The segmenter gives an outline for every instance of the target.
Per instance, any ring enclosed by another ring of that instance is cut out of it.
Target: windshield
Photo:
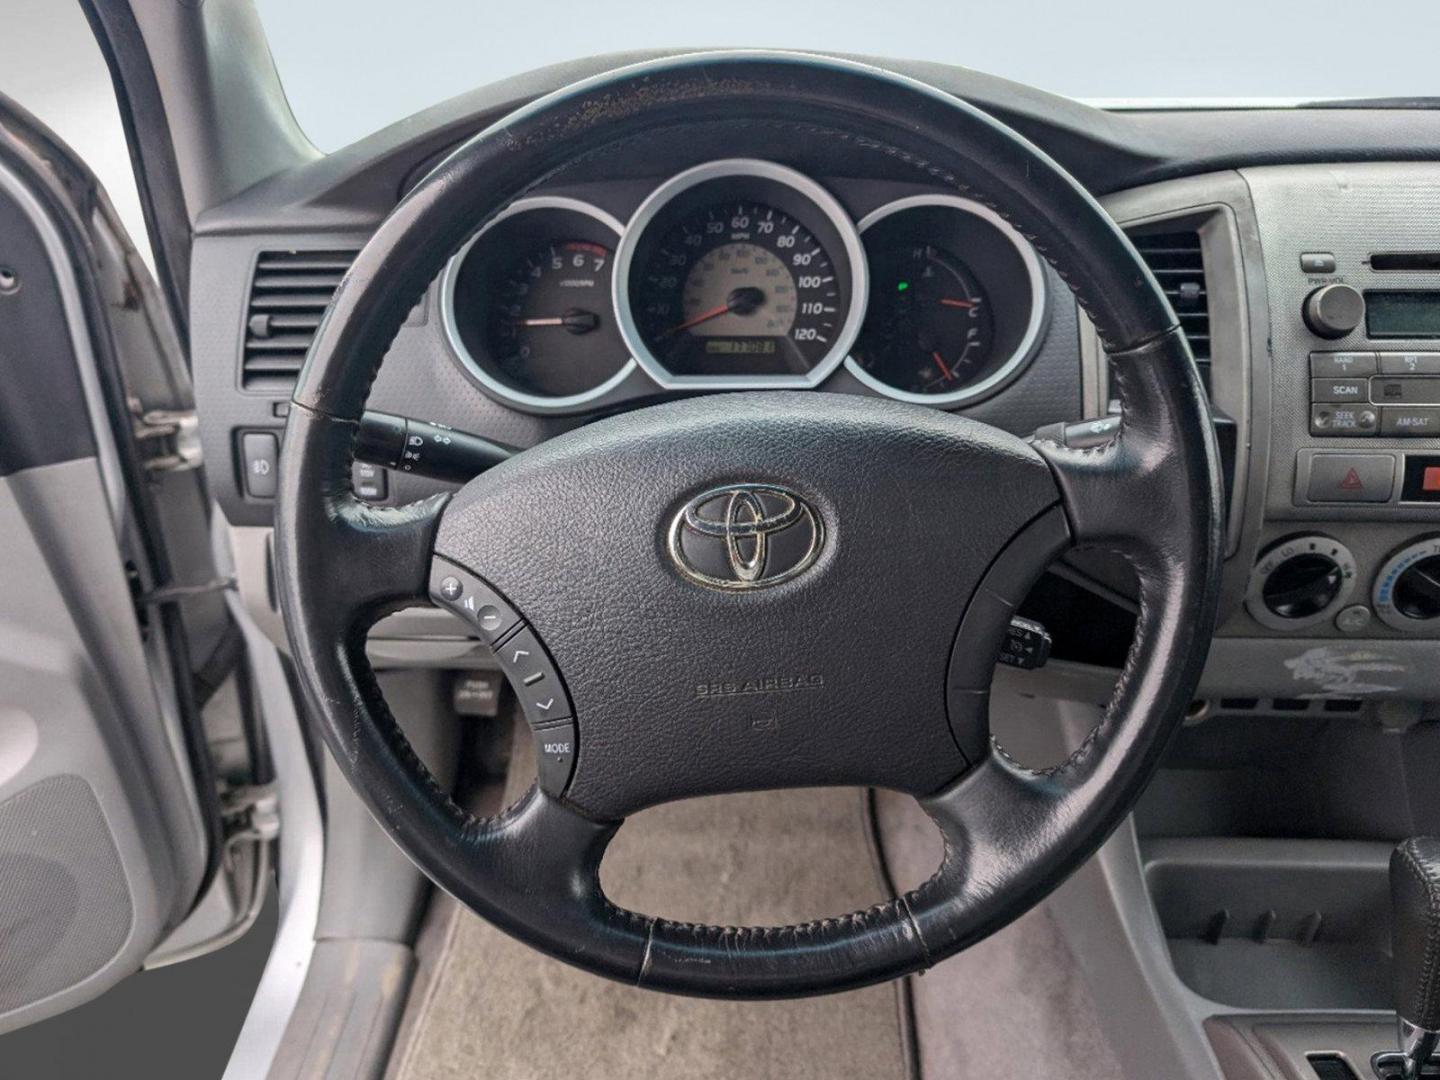
[[[778,47],[934,61],[969,67],[1076,98],[1107,103],[1142,100],[1239,101],[1395,97],[1431,92],[1435,33],[1440,24],[1436,0],[1381,0],[1357,7],[1352,0],[1197,0],[1189,3],[1152,0],[1037,0],[896,2],[880,0],[789,0],[782,4],[709,4],[685,0],[535,0],[507,3],[464,0],[257,0],[278,68],[299,124],[322,150],[333,150],[455,94],[540,66],[601,53],[652,48]]]

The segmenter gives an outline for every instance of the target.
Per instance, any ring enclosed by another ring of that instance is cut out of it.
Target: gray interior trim
[[[1206,1022],[1205,1029],[1224,1068],[1226,1080],[1312,1080],[1317,1075],[1308,1055],[1319,1052],[1335,1056],[1346,1062],[1357,1077],[1370,1077],[1369,1056],[1378,1049],[1392,1049],[1397,1045],[1394,1022],[1360,1018],[1348,1013],[1334,1016],[1308,1015],[1300,1019],[1292,1014],[1260,1015],[1219,1017]]]
[[[166,927],[178,919],[193,900],[204,865],[204,834],[181,749],[168,738],[157,689],[140,637],[113,532],[107,528],[74,529],[77,509],[104,503],[103,488],[95,458],[88,458],[24,470],[0,481],[0,590],[7,598],[0,621],[0,718],[4,718],[6,751],[0,759],[0,803],[52,777],[80,777],[90,787],[113,843],[129,907],[122,946],[107,957],[92,952],[85,976],[0,1016],[0,1032],[20,1027],[85,1002],[137,969]],[[70,926],[51,947],[57,959],[86,926]],[[44,911],[10,912],[30,923],[43,919]],[[82,877],[96,869],[83,862],[68,871]],[[78,856],[57,849],[52,855],[62,863]]]
[[[259,709],[269,742],[282,823],[279,841],[279,920],[274,946],[224,1075],[224,1080],[254,1080],[268,1075],[297,1005],[313,956],[320,901],[325,841],[322,819],[308,752],[278,651],[255,623],[241,599],[233,593],[226,596],[233,616],[241,629],[254,677]],[[232,568],[222,514],[214,514],[217,565]]]
[[[1198,1000],[1176,977],[1159,921],[1146,888],[1133,821],[1128,818],[1100,850],[1050,896],[1047,905],[1088,983],[1103,1030],[1126,1076],[1137,1078],[1162,1075],[1168,1080],[1221,1080],[1221,1074],[1197,1018],[1216,1010],[1195,1005]],[[1037,673],[1018,673],[1000,667],[992,692],[992,724],[997,738],[1024,763],[1038,767],[1058,761],[1083,742],[1102,714],[1097,702],[1107,701],[1114,682],[1114,671],[1098,696],[1089,690],[1077,693],[1063,681],[1046,683],[1043,692],[1027,675],[1056,678],[1049,665]],[[1157,1073],[1156,1062],[1166,1066]]]
[[[1118,193],[1104,200],[1105,209],[1126,229],[1159,224],[1196,229],[1200,236],[1210,311],[1212,396],[1215,406],[1233,419],[1237,427],[1235,475],[1227,522],[1227,559],[1251,550],[1261,522],[1270,412],[1270,382],[1267,340],[1269,321],[1262,256],[1249,191],[1238,173],[1227,172],[1175,181]],[[1226,572],[1226,603],[1236,604],[1248,565]]]
[[[358,939],[392,941],[410,946],[431,889],[430,883],[392,840],[384,833],[327,752],[324,763],[326,845],[322,895],[316,931],[317,939]],[[443,788],[452,790],[461,755],[461,724],[450,707],[449,672],[414,668],[380,672],[378,676],[386,701],[400,721],[408,743]]]
[[[303,993],[291,1025],[297,1036],[286,1039],[269,1071],[267,1080],[379,1080],[384,1073],[417,965],[410,947],[379,940],[329,940],[317,942]]]
[[[110,427],[78,283],[64,243],[48,213],[17,175],[0,162],[0,189],[27,214],[41,239],[57,283],[65,313],[66,329],[71,340],[96,449],[111,521],[117,535],[123,535],[128,504],[114,436]]]
[[[1109,398],[1108,358],[1100,345],[1098,334],[1088,317],[1081,309],[1078,313],[1081,366],[1082,419],[1102,418],[1107,414]]]
[[[187,211],[192,223],[200,212],[267,178],[323,158],[296,124],[283,91],[253,0],[215,0],[205,3],[171,2],[129,4],[153,67],[163,106],[163,115],[135,117],[137,124],[165,124],[174,147]]]

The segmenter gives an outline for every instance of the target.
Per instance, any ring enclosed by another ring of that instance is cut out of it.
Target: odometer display
[[[858,329],[860,312],[854,310],[858,282],[864,284],[864,259],[852,225],[831,197],[807,178],[766,161],[730,161],[701,166],[666,182],[637,213],[617,254],[617,302],[636,358],[663,384],[692,386],[815,385],[842,360]]]

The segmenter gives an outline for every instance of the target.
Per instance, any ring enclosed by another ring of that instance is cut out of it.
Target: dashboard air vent
[[[1211,386],[1211,351],[1208,297],[1200,236],[1195,230],[1133,234],[1130,238],[1164,290],[1178,316],[1191,348],[1207,393]]]
[[[321,319],[342,277],[357,254],[354,250],[326,251],[291,251],[262,251],[257,259],[247,307],[240,382],[244,390],[257,393],[290,394]]]

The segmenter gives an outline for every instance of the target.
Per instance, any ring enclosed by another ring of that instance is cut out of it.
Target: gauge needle
[[[596,313],[577,308],[570,308],[563,315],[552,317],[534,317],[515,320],[515,325],[523,327],[562,327],[574,334],[583,334],[599,327],[600,319]]]
[[[935,349],[931,355],[934,362],[941,373],[944,381],[951,381],[954,377],[953,372],[948,368],[939,351]]]
[[[969,309],[977,306],[976,302],[972,301],[946,297],[939,300],[940,304],[952,307]]]
[[[662,332],[660,336],[665,337],[680,332],[729,313],[748,314],[754,311],[764,302],[765,296],[763,290],[752,286],[742,286],[731,291],[725,303],[693,316],[681,323]]]

